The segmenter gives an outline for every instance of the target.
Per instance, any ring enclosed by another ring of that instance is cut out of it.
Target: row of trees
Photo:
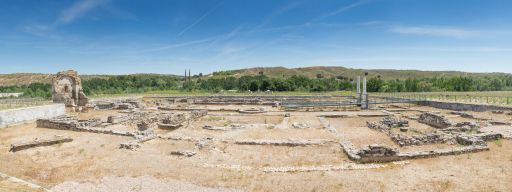
[[[109,94],[132,93],[142,93],[152,91],[172,90],[176,90],[180,88],[180,83],[181,79],[177,77],[171,76],[162,75],[142,74],[137,75],[127,75],[113,76],[109,78],[96,78],[88,80],[83,81],[82,85],[85,95],[96,94]]]
[[[186,84],[185,89],[189,90],[196,89],[210,91],[228,90],[249,91],[268,91],[266,90],[275,91],[326,91],[347,90],[351,90],[354,85],[350,81],[331,78],[321,78],[313,79],[302,76],[292,76],[288,78],[270,78],[265,75],[261,74],[256,76],[244,76],[237,78],[232,76],[224,77],[216,77],[205,79],[199,79],[196,81]]]
[[[483,77],[479,77],[457,76],[459,77],[443,78],[433,78],[417,79],[409,78],[405,80],[396,79],[396,80],[385,81],[377,77],[371,78],[368,81],[368,92],[420,92],[443,91],[455,91],[459,92],[468,91],[495,91],[512,90],[512,76]]]
[[[316,92],[343,90],[355,90],[355,82],[353,79],[341,76],[334,78],[325,78],[321,76],[314,78],[309,78],[305,76],[297,75],[286,78],[272,78],[260,73],[259,75],[253,76],[246,76],[236,77],[227,75],[208,77],[196,76],[186,79],[173,76],[144,74],[136,75],[127,75],[113,76],[106,78],[96,78],[83,81],[83,88],[86,95],[103,94],[136,93],[142,93],[150,91],[177,90],[191,91],[196,90],[215,92],[222,90],[253,91],[293,91]],[[512,90],[512,76],[504,75],[499,76],[475,77],[465,76],[417,79],[411,78],[405,79],[385,80],[378,77],[373,77],[368,79],[368,92],[418,92],[441,91],[493,91]],[[43,83],[33,83],[28,85],[0,87],[0,92],[24,92],[24,96],[35,97],[51,98],[51,85]]]
[[[29,85],[13,86],[0,86],[0,93],[16,93],[23,92],[25,97],[34,97],[47,98],[51,98],[52,89],[50,84],[40,83],[33,83]]]

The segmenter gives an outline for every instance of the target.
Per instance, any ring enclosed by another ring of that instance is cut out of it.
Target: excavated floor
[[[311,112],[280,111],[276,108],[264,106],[266,113],[242,114],[235,111],[241,108],[261,108],[261,105],[192,105],[180,104],[182,108],[214,109],[208,115],[174,130],[155,129],[159,138],[142,143],[138,151],[119,149],[120,143],[134,139],[130,137],[42,128],[37,128],[35,123],[19,125],[0,130],[0,172],[49,188],[68,182],[84,182],[111,181],[103,178],[126,176],[136,178],[150,177],[163,183],[181,181],[213,191],[239,190],[246,191],[370,191],[405,191],[413,189],[427,189],[424,191],[510,191],[512,185],[512,156],[510,152],[512,142],[506,139],[488,142],[490,150],[476,153],[423,159],[415,159],[400,163],[369,164],[360,166],[347,157],[340,145],[339,140],[346,139],[360,148],[373,144],[379,144],[396,148],[402,152],[423,151],[459,147],[455,145],[440,144],[400,147],[385,134],[367,127],[366,122],[381,120],[386,113],[380,110],[361,111]],[[72,142],[28,149],[14,153],[9,151],[10,144],[31,140],[38,137],[60,135],[73,138]],[[389,112],[399,116],[419,116],[420,111],[438,111],[454,122],[475,121],[450,114],[451,111],[407,104],[406,109],[391,106]],[[300,142],[320,141],[320,145],[287,146],[265,145],[240,145],[235,142],[249,140],[259,141]],[[76,114],[81,119],[99,118],[104,122],[109,115],[123,115],[118,110],[99,110]],[[416,130],[405,133],[412,136],[434,131],[433,127],[409,119],[410,127]],[[511,122],[512,116],[487,112],[472,112],[473,116]],[[191,157],[171,155],[174,151],[192,151],[197,153]],[[15,189],[19,187],[0,179],[0,188]],[[487,127],[481,130],[507,132],[512,126],[495,128]],[[325,128],[320,121],[323,116],[339,135]],[[108,128],[130,131],[138,130],[134,125]],[[294,128],[293,123],[306,123],[309,128]],[[205,125],[221,129],[217,130],[205,129]],[[166,112],[182,112],[185,110],[171,110]],[[151,111],[160,111],[153,107]]]

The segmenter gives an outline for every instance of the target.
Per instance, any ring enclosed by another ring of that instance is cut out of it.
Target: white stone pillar
[[[367,80],[365,75],[363,78],[363,88],[362,92],[363,94],[367,94]]]
[[[363,86],[361,102],[361,109],[367,109],[369,108],[368,103],[367,85],[367,79],[365,75],[363,78]]]
[[[360,88],[361,84],[361,77],[359,76],[357,76],[357,91],[358,97],[361,93],[361,86]]]

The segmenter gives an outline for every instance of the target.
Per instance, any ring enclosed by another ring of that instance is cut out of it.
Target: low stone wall
[[[46,128],[64,130],[83,132],[88,132],[106,134],[124,136],[131,136],[132,138],[136,134],[131,132],[125,131],[120,131],[101,128],[90,127],[97,125],[101,123],[98,119],[94,119],[79,121],[78,118],[69,116],[62,116],[48,119],[37,119],[37,128]]]
[[[455,143],[455,138],[449,134],[443,133],[441,132],[427,133],[423,135],[415,135],[411,136],[406,134],[402,134],[392,131],[392,129],[397,128],[403,129],[404,127],[407,132],[409,130],[408,126],[408,121],[395,117],[390,116],[384,118],[379,121],[373,122],[367,122],[367,126],[371,129],[374,129],[384,133],[392,140],[397,144],[401,146],[421,145],[441,143]]]
[[[64,115],[66,111],[64,104],[52,104],[50,105],[36,106],[32,107],[13,109],[6,110],[0,111],[0,128],[10,125],[16,124],[33,121],[37,120],[39,118],[51,118],[59,116]]]
[[[298,146],[317,145],[323,145],[327,142],[323,140],[242,140],[240,141],[236,141],[233,143],[240,145],[266,145],[283,146],[287,146],[291,147]]]
[[[484,151],[489,150],[489,147],[485,145],[472,145],[446,149],[427,150],[423,151],[406,152],[402,153],[395,149],[390,148],[385,146],[374,145],[374,146],[371,145],[366,148],[361,149],[357,150],[344,148],[345,154],[346,152],[350,159],[356,162],[361,163],[379,163],[395,161],[401,161],[410,159],[429,158],[441,156],[454,155]]]
[[[427,112],[428,113],[425,113],[421,114],[418,120],[421,124],[422,123],[432,126],[436,128],[447,128],[452,126],[452,122],[451,122],[445,117],[441,115]]]
[[[11,146],[10,151],[13,152],[36,147],[44,146],[48,146],[61,143],[69,142],[73,141],[73,139],[69,137],[57,136],[53,136],[55,137],[47,138],[43,138],[41,139],[37,138],[31,141],[19,143],[11,144]]]
[[[468,104],[458,103],[440,102],[438,101],[417,101],[416,103],[420,105],[428,106],[441,109],[455,110],[458,111],[476,111],[478,112],[496,110],[505,110],[512,111],[512,107],[508,107],[489,105]]]

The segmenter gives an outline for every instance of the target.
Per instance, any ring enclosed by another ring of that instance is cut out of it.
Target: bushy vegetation
[[[160,75],[144,74],[138,75],[125,75],[115,76],[108,78],[97,78],[86,80],[82,82],[82,86],[86,95],[103,94],[109,94],[132,93],[142,93],[151,91],[174,90],[179,89],[180,78],[173,76]]]
[[[16,86],[18,85],[12,86],[0,86],[0,93],[13,93],[22,92],[24,93],[24,97],[36,97],[47,98],[51,98],[51,95],[52,89],[50,84],[40,83],[33,83],[28,85],[24,85]]]
[[[348,90],[352,90],[354,86],[349,79],[325,78],[321,78],[312,79],[304,76],[296,75],[286,78],[270,78],[263,74],[261,74],[254,76],[243,76],[238,78],[231,76],[217,77],[215,76],[211,78],[202,79],[198,79],[195,81],[184,84],[184,88],[188,90],[197,89],[216,92],[222,90],[254,91],[307,91],[316,92],[325,91]]]
[[[84,91],[87,95],[110,94],[137,93],[143,93],[153,91],[175,90],[190,91],[197,91],[218,92],[222,90],[251,91],[287,91],[318,92],[344,90],[355,90],[355,81],[351,78],[340,76],[326,78],[322,75],[318,75],[314,78],[310,78],[302,75],[295,75],[287,77],[268,77],[262,71],[257,75],[248,75],[237,77],[228,72],[217,72],[213,75],[205,78],[201,75],[197,75],[187,80],[180,77],[165,75],[144,74],[111,76],[108,78],[94,78],[82,81]],[[495,75],[493,76],[478,77],[466,76],[421,78],[414,78],[386,80],[379,76],[368,78],[368,92],[414,92],[449,91],[453,92],[476,91],[493,91],[512,90],[512,75]],[[24,92],[25,96],[30,97],[36,97],[51,98],[51,85],[43,83],[33,83],[28,85],[0,87],[0,92]]]
[[[416,79],[410,78],[403,80],[398,79],[394,80],[385,81],[377,77],[370,78],[368,81],[368,92],[426,92],[453,91],[457,92],[478,91],[495,91],[512,90],[512,76],[481,77],[457,76],[456,77],[446,78],[430,78]]]

